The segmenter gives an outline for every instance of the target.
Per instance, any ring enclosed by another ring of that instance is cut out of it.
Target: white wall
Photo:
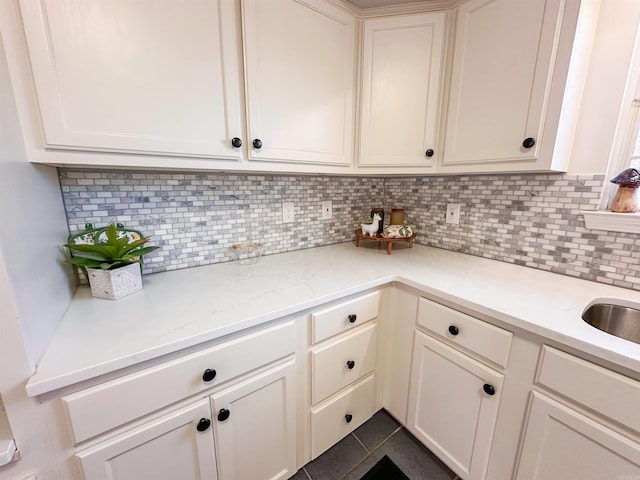
[[[12,432],[22,456],[21,461],[0,468],[1,479],[22,479],[35,474],[39,480],[59,479],[42,407],[37,399],[27,398],[24,386],[69,305],[74,286],[70,275],[71,271],[62,261],[62,252],[59,245],[65,242],[68,231],[56,169],[51,167],[35,166],[27,162],[3,46],[0,38],[0,391]]]
[[[62,261],[64,257],[61,246],[69,234],[56,169],[51,167],[34,165],[27,162],[15,102],[11,88],[6,60],[0,40],[0,169],[0,242],[18,313],[26,351],[31,365],[35,365],[46,347],[70,301],[73,285],[69,276],[70,270]]]
[[[626,83],[640,18],[640,0],[602,0],[580,112],[578,120],[569,169],[570,173],[605,173],[611,153],[612,145]]]

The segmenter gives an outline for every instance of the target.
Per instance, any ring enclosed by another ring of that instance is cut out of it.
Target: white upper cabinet
[[[467,0],[455,10],[359,18],[337,0],[9,0],[0,3],[0,25],[29,160],[37,163],[128,168],[157,168],[337,174],[412,174],[538,171],[564,171],[569,161],[588,57],[596,0]]]
[[[300,162],[330,165],[352,166],[353,161],[355,98],[355,67],[357,58],[355,48],[355,17],[327,2],[316,0],[244,0],[243,5],[243,16],[246,77],[249,156],[251,160]]]
[[[230,0],[135,0],[20,0],[20,4],[45,138],[45,148],[89,150],[239,159],[242,151],[232,147],[232,138],[242,136],[242,113],[238,49],[234,2]]]
[[[569,76],[570,64],[577,67],[578,49],[573,47],[580,6],[580,0],[471,0],[459,6],[453,58],[442,172],[566,170],[571,136],[571,112],[579,101],[566,93],[572,88],[575,94],[581,87],[579,76]]]
[[[439,105],[443,56],[443,39],[446,14],[442,12],[371,19],[364,20],[363,47],[362,90],[358,167],[412,167],[416,172],[422,167],[428,171],[440,154],[437,141]]]

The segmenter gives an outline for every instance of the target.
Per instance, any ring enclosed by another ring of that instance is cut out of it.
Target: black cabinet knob
[[[534,146],[535,144],[535,139],[531,137],[525,138],[522,144],[523,147],[528,149]]]
[[[483,387],[484,392],[488,395],[493,396],[496,392],[494,386],[489,384],[484,384]]]
[[[205,418],[201,418],[198,423],[196,427],[197,431],[202,432],[206,431],[209,427],[210,427],[211,423],[210,419]]]
[[[215,369],[206,369],[204,372],[202,377],[203,381],[208,382],[212,381],[216,376],[217,373]]]
[[[355,361],[351,360],[350,360],[348,361],[347,362],[347,366],[349,370],[353,369],[355,365]]]
[[[357,315],[355,314],[351,314],[347,316],[350,323],[355,323],[357,319]]]
[[[236,137],[234,137],[231,141],[233,147],[238,148],[242,146],[242,141],[240,138]]]
[[[223,409],[225,408],[221,409],[220,409],[218,413],[217,418],[220,421],[224,421],[228,419],[230,415],[230,411],[227,409]]]
[[[459,334],[459,330],[457,326],[453,325],[450,325],[448,328],[449,333],[454,336],[458,335]]]
[[[426,157],[432,157],[434,154],[434,150],[432,149],[427,149],[425,153]]]
[[[345,417],[346,423],[350,423],[352,421],[353,417],[351,414],[346,414]]]
[[[261,140],[259,139],[254,139],[252,143],[254,148],[257,149],[258,149],[262,148],[263,144]]]

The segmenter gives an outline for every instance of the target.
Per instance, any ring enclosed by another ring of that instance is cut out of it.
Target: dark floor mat
[[[386,454],[382,459],[377,462],[362,478],[361,480],[410,480],[395,464]]]

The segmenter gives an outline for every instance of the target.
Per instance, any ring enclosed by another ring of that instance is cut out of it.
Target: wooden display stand
[[[411,249],[416,236],[415,232],[411,237],[393,238],[386,238],[378,234],[373,237],[367,235],[363,235],[362,229],[355,230],[356,240],[356,247],[359,247],[360,241],[363,240],[370,240],[377,241],[379,246],[381,242],[387,243],[387,254],[391,255],[392,251],[392,247],[393,243],[398,242],[408,242]]]

